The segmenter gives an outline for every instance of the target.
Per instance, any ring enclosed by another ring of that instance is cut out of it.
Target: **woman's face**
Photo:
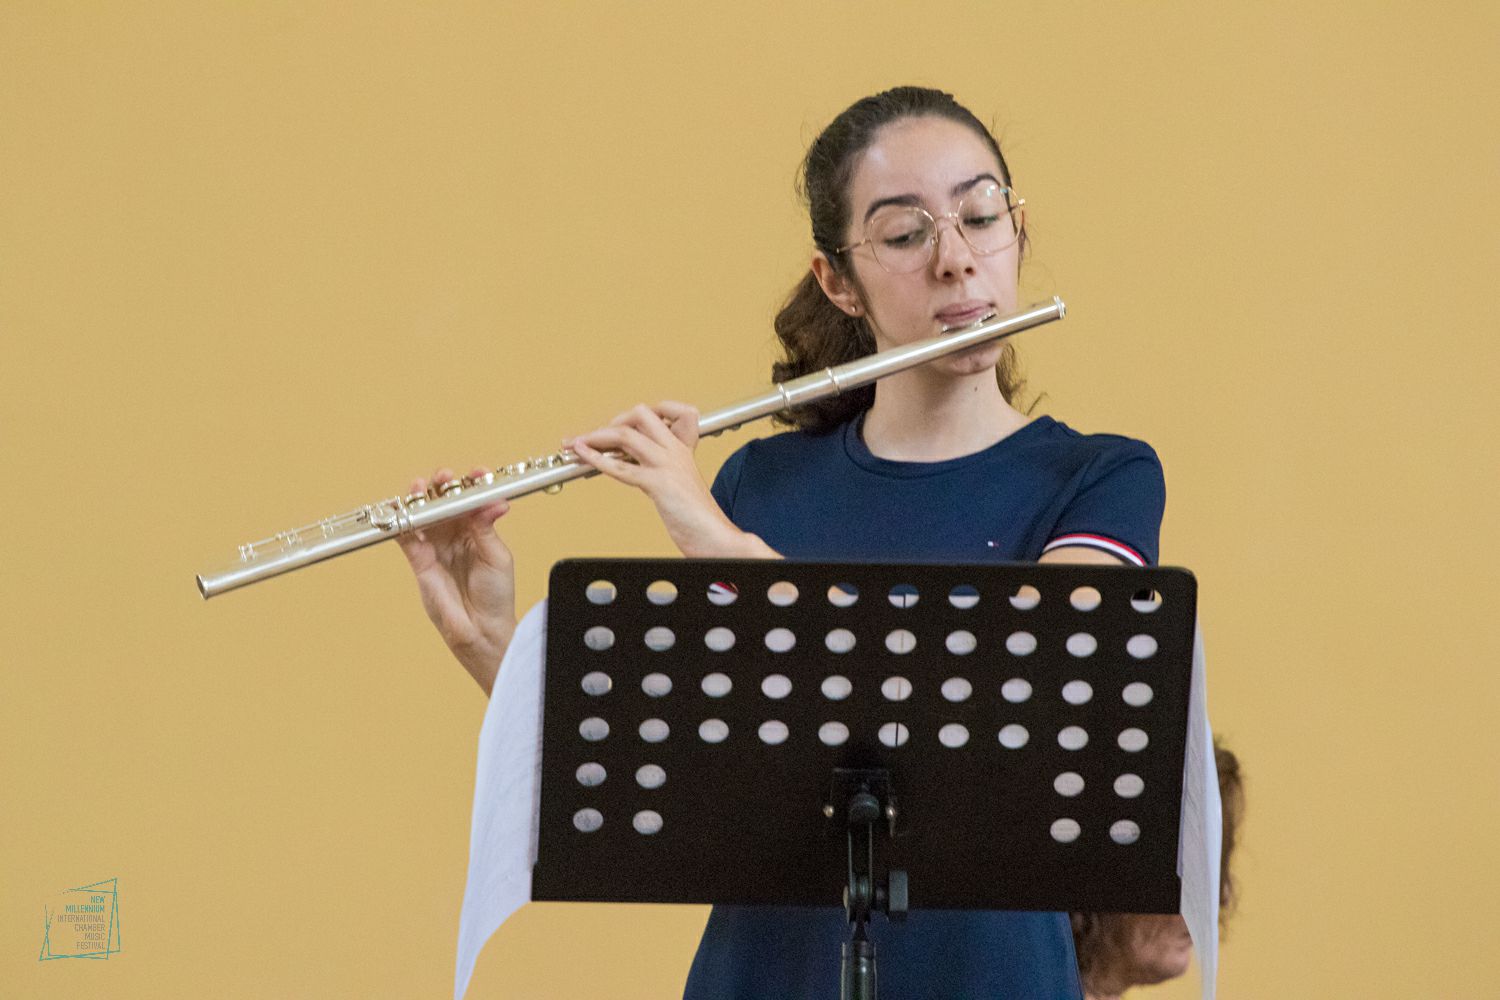
[[[916,203],[938,219],[938,244],[928,265],[910,273],[890,273],[879,264],[869,243],[848,252],[855,280],[846,290],[868,321],[880,350],[940,334],[946,328],[966,325],[990,313],[1005,314],[1016,311],[1020,242],[994,255],[976,255],[944,214],[954,212],[965,193],[986,183],[1005,184],[1000,165],[986,143],[968,127],[945,118],[923,117],[898,120],[880,129],[854,171],[849,188],[850,223],[845,234],[846,245],[866,239],[865,221],[886,204]],[[945,360],[944,367],[958,375],[994,368],[1002,347],[998,341]]]

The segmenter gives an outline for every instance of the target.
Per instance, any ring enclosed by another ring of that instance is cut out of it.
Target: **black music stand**
[[[846,906],[852,931],[843,953],[845,997],[874,997],[874,953],[863,928],[875,911],[900,920],[908,907],[1177,913],[1181,896],[1176,868],[1197,585],[1187,570],[1050,564],[944,565],[684,560],[571,560],[556,564],[550,579],[539,845],[532,886],[536,900]]]

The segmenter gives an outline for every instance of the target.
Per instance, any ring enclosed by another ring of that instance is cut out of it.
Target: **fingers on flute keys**
[[[699,440],[699,424],[700,414],[697,408],[689,404],[668,400],[657,403],[656,413],[662,417],[673,435],[690,449],[695,448]]]
[[[611,422],[611,426],[628,426],[634,428],[658,445],[670,446],[674,439],[692,449],[698,441],[698,424],[699,414],[696,408],[678,401],[664,400],[651,407],[639,404],[619,415]]]
[[[498,500],[479,509],[471,515],[472,523],[488,528],[511,508],[507,500]],[[472,480],[477,480],[490,473],[490,469],[480,466],[471,470],[468,477]]]
[[[451,468],[441,467],[435,471],[430,479],[419,477],[411,480],[408,496],[441,496],[443,487],[457,479]],[[502,499],[486,505],[466,515],[463,520],[471,530],[488,529],[510,509],[509,502]],[[411,539],[422,542],[428,541],[427,532],[420,529],[410,535],[399,536],[398,540],[406,549],[406,542]],[[477,466],[469,472],[467,479],[476,480],[490,472],[489,468]]]
[[[641,468],[659,465],[680,447],[692,452],[698,441],[698,411],[692,406],[674,401],[663,401],[652,407],[640,404],[618,415],[605,427],[576,437],[564,439],[563,444],[588,464],[621,481],[634,486],[642,486]]]

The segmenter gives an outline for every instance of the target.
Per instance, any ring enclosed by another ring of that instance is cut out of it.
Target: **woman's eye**
[[[963,224],[966,229],[979,230],[987,228],[997,223],[1000,217],[998,214],[987,214],[985,215],[971,216],[963,219]]]
[[[901,249],[910,247],[921,242],[926,236],[921,228],[915,228],[884,237],[882,241],[884,245],[892,249]]]

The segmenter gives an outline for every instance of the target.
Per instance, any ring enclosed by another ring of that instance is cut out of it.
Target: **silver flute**
[[[387,498],[341,514],[240,546],[237,562],[221,571],[196,575],[197,587],[205,599],[472,512],[500,500],[509,500],[537,492],[556,493],[568,481],[597,475],[597,471],[566,450],[541,457],[526,459],[482,476],[461,478],[430,487],[426,492]],[[901,371],[1062,318],[1066,314],[1063,301],[1056,297],[1005,317],[988,317],[968,326],[774,385],[770,390],[699,417],[699,436],[713,436],[752,421],[863,386]]]

